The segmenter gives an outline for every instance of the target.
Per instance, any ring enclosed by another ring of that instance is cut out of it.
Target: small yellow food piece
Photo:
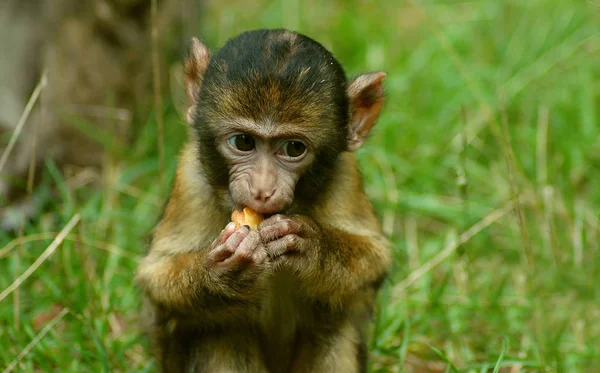
[[[259,224],[264,220],[262,215],[247,207],[244,207],[242,212],[236,210],[231,214],[231,219],[236,225],[236,229],[243,225],[247,225],[253,230],[257,230]]]

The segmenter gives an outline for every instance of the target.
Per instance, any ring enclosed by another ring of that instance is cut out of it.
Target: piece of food
[[[236,210],[231,214],[231,219],[236,225],[236,229],[243,225],[247,225],[253,230],[257,230],[259,224],[264,220],[262,215],[247,207],[244,207],[242,212]]]

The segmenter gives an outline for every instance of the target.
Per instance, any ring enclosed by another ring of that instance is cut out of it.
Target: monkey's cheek
[[[238,178],[238,179],[230,181],[229,190],[229,196],[234,205],[234,208],[241,211],[243,207],[247,205],[251,198],[246,181],[242,178]]]

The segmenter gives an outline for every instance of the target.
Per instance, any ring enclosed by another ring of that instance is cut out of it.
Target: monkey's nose
[[[274,189],[268,189],[258,188],[254,190],[253,191],[253,195],[254,199],[263,202],[267,202],[274,194],[276,190]]]

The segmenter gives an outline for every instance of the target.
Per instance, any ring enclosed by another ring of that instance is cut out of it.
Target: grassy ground
[[[371,371],[474,372],[600,372],[600,168],[600,3],[593,1],[552,0],[450,1],[327,2],[294,0],[268,3],[232,1],[207,3],[202,37],[214,48],[246,28],[286,26],[300,30],[331,48],[352,75],[365,70],[387,70],[387,105],[372,137],[359,155],[368,191],[394,244],[395,268],[383,291],[371,341]],[[136,263],[146,250],[149,233],[167,196],[178,147],[185,138],[185,127],[171,104],[164,112],[166,127],[166,162],[163,185],[159,184],[154,113],[149,113],[145,130],[126,154],[113,154],[103,173],[64,177],[48,162],[39,195],[47,195],[47,212],[26,226],[20,247],[15,237],[0,232],[0,292],[35,261],[74,216],[81,219],[54,253],[18,288],[19,308],[15,309],[14,293],[0,297],[0,367],[21,359],[14,371],[150,372],[155,368],[145,350],[146,342],[135,327],[140,295],[130,284]],[[102,187],[86,185],[86,180],[100,181]]]

